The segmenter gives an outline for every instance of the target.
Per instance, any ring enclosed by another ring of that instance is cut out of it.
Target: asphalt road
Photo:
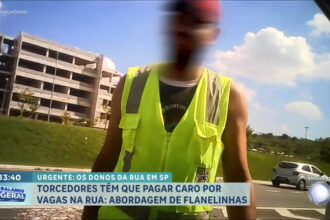
[[[298,208],[323,208],[316,205],[311,202],[308,196],[308,190],[302,191],[296,189],[295,186],[281,184],[280,187],[273,187],[270,182],[268,183],[264,183],[254,184],[256,192],[257,207],[275,207]],[[325,206],[322,207],[325,208]]]
[[[315,205],[309,200],[308,195],[308,190],[300,191],[296,190],[294,186],[286,185],[280,185],[280,187],[273,187],[270,182],[266,182],[262,183],[254,183],[255,188],[257,207],[257,218],[260,219],[325,219],[325,206],[319,206]],[[213,211],[214,219],[225,219],[227,215],[225,207],[215,207]]]

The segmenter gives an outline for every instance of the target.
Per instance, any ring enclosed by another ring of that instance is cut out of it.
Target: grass
[[[69,125],[33,120],[25,118],[0,117],[0,164],[31,165],[49,166],[60,167],[83,168],[91,168],[96,156],[103,144],[106,132],[103,130]],[[280,156],[274,156],[253,152],[248,152],[248,158],[250,171],[253,179],[264,180],[269,180],[272,168],[282,160],[290,160],[300,162],[304,162],[312,164],[318,167],[329,176],[330,174],[330,164],[319,161],[312,161],[297,157],[291,158]],[[222,169],[218,169],[218,174],[222,177]]]
[[[64,125],[56,123],[38,121],[24,118],[0,117],[0,148],[1,152],[0,157],[0,163],[5,164],[30,165],[35,165],[80,168],[91,168],[93,162],[103,143],[105,135],[105,130],[74,126],[72,125]]]

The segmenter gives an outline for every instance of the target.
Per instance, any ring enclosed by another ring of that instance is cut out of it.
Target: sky
[[[232,77],[246,97],[249,107],[249,125],[257,132],[279,135],[286,134],[300,138],[305,136],[305,126],[309,127],[307,138],[312,139],[330,136],[330,23],[313,1],[249,1],[228,0],[220,2],[222,12],[220,24],[221,32],[217,42],[205,53],[204,66],[220,74]],[[160,1],[60,1],[6,1],[2,0],[0,4],[0,32],[15,37],[22,31],[60,43],[105,55],[113,61],[119,71],[126,73],[128,67],[153,63],[163,61],[166,53],[164,23],[166,15],[162,9],[166,0]],[[9,10],[17,10],[10,15]],[[24,13],[16,12],[23,9]]]

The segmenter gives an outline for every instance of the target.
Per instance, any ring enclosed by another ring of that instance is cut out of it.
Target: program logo
[[[315,204],[318,205],[322,205],[327,204],[330,200],[330,186],[325,182],[315,182],[310,188],[308,193],[309,195],[310,200]]]
[[[26,194],[24,189],[17,188],[5,186],[0,186],[0,202],[4,201],[9,202],[11,201],[16,202],[24,202],[26,197]]]

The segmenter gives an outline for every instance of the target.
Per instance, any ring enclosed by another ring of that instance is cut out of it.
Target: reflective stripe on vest
[[[143,91],[148,77],[151,70],[150,67],[146,67],[144,68],[140,68],[138,71],[137,75],[134,79],[132,83],[130,92],[128,98],[126,108],[126,113],[137,113],[139,108],[140,103],[142,96]]]
[[[139,108],[143,92],[144,89],[151,69],[149,66],[147,66],[138,69],[137,74],[132,83],[126,106],[126,113],[137,113]],[[133,152],[130,152],[126,151],[125,154],[124,159],[124,163],[123,167],[122,172],[128,172],[131,166],[131,162],[133,154]]]
[[[219,116],[220,112],[219,111],[220,93],[221,89],[220,79],[218,75],[214,73],[208,72],[208,83],[207,98],[206,121],[213,124],[217,125],[219,122]]]

